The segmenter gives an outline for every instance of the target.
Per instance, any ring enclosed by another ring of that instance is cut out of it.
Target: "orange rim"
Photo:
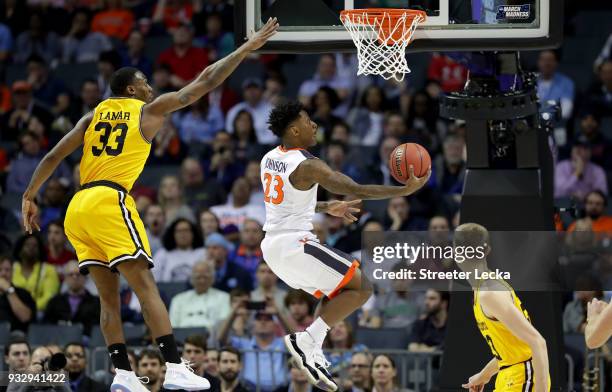
[[[348,19],[351,23],[367,25],[375,27],[379,29],[379,41],[387,44],[392,44],[392,38],[395,42],[403,36],[403,31],[397,30],[397,24],[400,19],[406,15],[406,27],[411,26],[414,20],[418,18],[421,20],[417,23],[422,23],[426,21],[427,15],[425,11],[410,9],[382,8],[368,8],[366,9],[354,9],[341,11],[340,16],[342,22],[346,24],[344,20]],[[387,39],[382,38],[386,33]],[[391,37],[387,36],[392,33]]]

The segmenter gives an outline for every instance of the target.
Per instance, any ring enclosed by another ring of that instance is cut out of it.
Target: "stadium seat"
[[[80,93],[80,89],[83,82],[87,79],[94,78],[98,73],[97,62],[86,62],[88,63],[68,64],[60,64],[54,71],[54,76],[65,82],[68,88],[78,96]]]
[[[10,338],[10,323],[6,322],[2,322],[4,323],[0,323],[0,346],[5,346],[8,342]]]
[[[145,333],[146,326],[143,324],[124,324],[123,326],[124,336],[127,341],[133,339],[137,339],[142,337]],[[99,326],[94,326],[92,329],[91,336],[89,342],[90,347],[102,347],[106,346],[106,344],[103,335]]]
[[[358,328],[356,331],[356,341],[365,345],[371,349],[402,349],[408,347],[409,339],[408,329],[404,328]]]
[[[174,296],[180,293],[189,289],[186,282],[158,282],[157,284],[161,295],[164,300],[169,304]]]
[[[83,334],[83,326],[79,324],[75,325],[51,325],[31,324],[28,331],[28,342],[33,346],[56,344],[63,346],[71,342],[81,342]]]
[[[203,327],[191,327],[187,328],[174,328],[173,330],[175,338],[178,342],[183,342],[187,337],[191,335],[198,334],[203,335],[207,340],[209,334],[207,329]]]

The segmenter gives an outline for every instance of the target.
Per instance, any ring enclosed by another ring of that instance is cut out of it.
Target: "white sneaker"
[[[330,364],[326,359],[320,346],[314,340],[308,332],[299,332],[286,335],[284,338],[285,344],[289,352],[295,360],[299,368],[303,370],[310,383],[321,389],[332,392],[336,391],[338,387],[330,373],[327,370]]]
[[[149,381],[148,377],[137,377],[134,371],[128,371],[121,369],[116,369],[116,374],[111,385],[110,390],[112,392],[150,392],[143,386],[142,382],[146,383],[150,382]]]
[[[181,389],[189,391],[197,391],[211,388],[210,382],[206,378],[196,375],[191,366],[190,362],[182,358],[181,359],[181,364],[170,363],[166,362],[166,370],[163,388],[169,390],[177,390]]]

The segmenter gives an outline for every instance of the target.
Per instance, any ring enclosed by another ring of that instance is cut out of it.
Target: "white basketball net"
[[[386,80],[394,78],[399,82],[403,81],[405,74],[411,72],[408,66],[405,54],[406,48],[411,41],[418,25],[425,19],[418,14],[407,24],[410,15],[407,11],[399,17],[393,27],[391,14],[385,13],[384,15],[350,14],[343,15],[341,21],[349,32],[357,48],[358,64],[358,75],[380,75]]]

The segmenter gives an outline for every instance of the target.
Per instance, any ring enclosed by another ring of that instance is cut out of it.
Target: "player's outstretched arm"
[[[546,341],[530,322],[526,319],[523,313],[514,305],[508,292],[506,291],[484,291],[480,293],[480,301],[482,309],[488,316],[496,318],[501,322],[517,337],[525,342],[531,348],[535,379],[535,392],[545,392],[549,390],[549,365]]]
[[[586,345],[591,349],[598,348],[605,344],[612,335],[612,302],[606,305],[606,302],[594,299],[588,304],[587,313],[587,324],[585,330],[585,335]]]
[[[462,385],[463,388],[467,389],[471,392],[478,392],[483,391],[484,387],[497,372],[499,367],[497,358],[493,358],[480,372],[474,375],[469,378],[467,383]]]
[[[24,228],[28,233],[32,233],[32,228],[40,230],[37,221],[38,209],[33,201],[44,182],[50,177],[60,163],[64,159],[78,148],[83,142],[84,134],[92,120],[93,116],[93,111],[83,116],[72,130],[61,139],[54,147],[51,151],[46,154],[38,165],[33,174],[31,180],[22,197],[22,212]]]
[[[430,170],[426,176],[419,178],[415,177],[412,166],[410,166],[410,177],[405,186],[363,185],[357,183],[349,177],[339,172],[333,170],[323,161],[319,159],[307,159],[300,164],[296,170],[291,176],[291,180],[294,186],[299,184],[301,189],[307,189],[316,183],[320,184],[325,189],[332,193],[342,195],[353,195],[360,199],[385,199],[400,196],[406,196],[415,192],[427,183],[431,172]]]
[[[275,34],[279,26],[276,18],[270,18],[265,25],[246,42],[229,55],[205,68],[194,80],[178,91],[164,94],[155,99],[153,102],[145,106],[144,110],[147,115],[159,116],[163,116],[187,106],[193,103],[218,86],[233,72],[249,53],[260,48],[266,43],[269,38]]]

